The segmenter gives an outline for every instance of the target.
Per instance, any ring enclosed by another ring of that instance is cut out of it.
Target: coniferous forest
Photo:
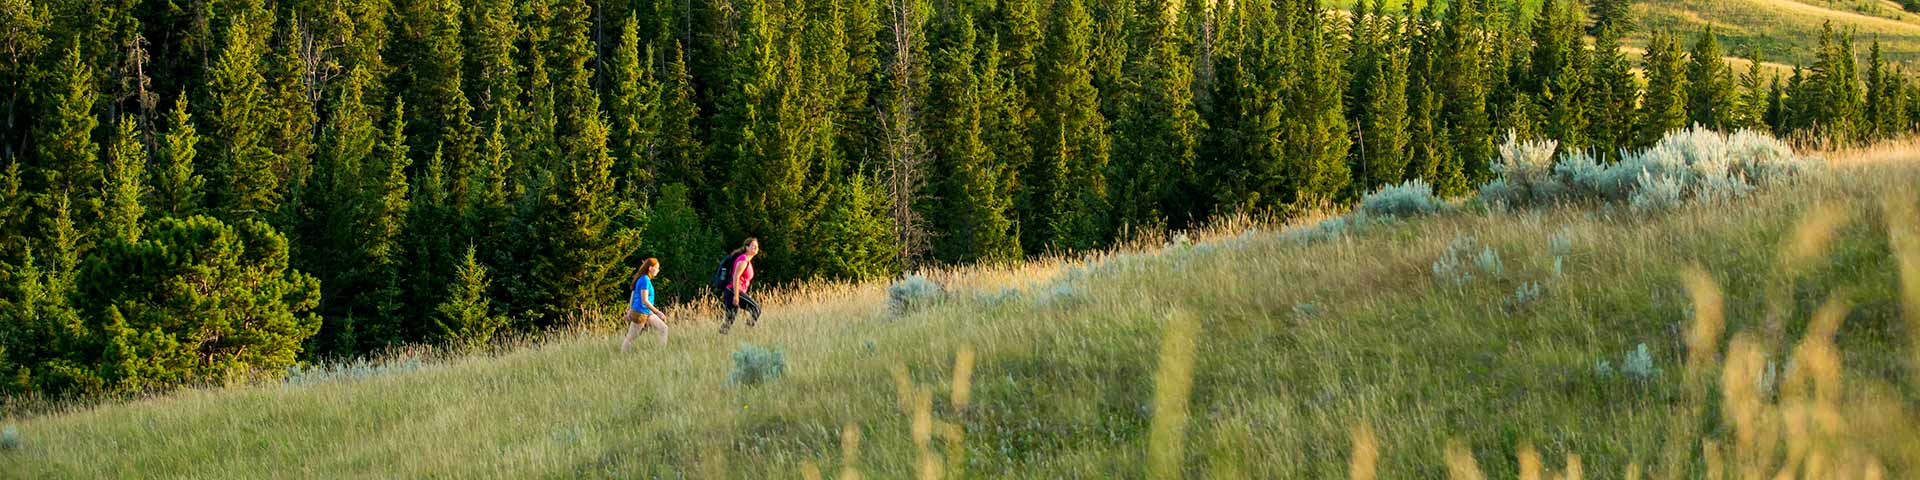
[[[1690,124],[1852,143],[1908,134],[1920,117],[1920,89],[1869,40],[1829,28],[1811,63],[1784,74],[1730,67],[1712,32],[1651,32],[1644,59],[1620,49],[1635,27],[1625,0],[1549,0],[1522,8],[1507,0],[1391,5],[1379,0],[1335,12],[1312,0],[1222,1],[1200,0],[0,0],[0,393],[115,395],[283,369],[300,361],[359,355],[410,342],[478,346],[499,333],[576,325],[621,300],[639,259],[661,257],[665,298],[695,299],[719,256],[751,235],[765,244],[758,268],[767,282],[880,278],[924,266],[1019,260],[1037,254],[1100,248],[1139,228],[1184,228],[1227,214],[1286,215],[1354,200],[1372,189],[1417,179],[1457,196],[1486,181],[1501,137],[1540,137],[1607,158]]]

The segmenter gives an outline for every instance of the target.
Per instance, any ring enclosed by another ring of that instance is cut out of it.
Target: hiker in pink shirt
[[[723,263],[728,266],[725,271],[726,278],[723,289],[720,293],[720,299],[725,309],[725,319],[720,329],[721,334],[726,334],[733,323],[739,310],[744,307],[751,315],[746,322],[749,328],[754,327],[761,313],[760,307],[754,299],[747,295],[753,275],[752,259],[760,250],[759,241],[754,238],[748,238],[742,247],[732,252]]]

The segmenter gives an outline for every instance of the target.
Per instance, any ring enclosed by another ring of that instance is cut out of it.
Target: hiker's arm
[[[731,277],[729,286],[736,303],[742,284],[743,272],[741,267],[745,264],[745,260],[736,260],[729,272]]]
[[[665,312],[654,305],[651,299],[645,298],[640,299],[649,312],[660,315],[663,319],[667,316]]]

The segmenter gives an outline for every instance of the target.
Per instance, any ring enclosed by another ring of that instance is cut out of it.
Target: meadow
[[[668,346],[643,339],[625,354],[611,331],[577,332],[486,355],[376,362],[349,369],[309,371],[284,384],[198,390],[4,421],[0,476],[15,478],[264,477],[532,478],[537,477],[719,478],[1715,478],[1782,473],[1788,478],[1902,478],[1920,468],[1920,316],[1920,172],[1910,164],[1920,151],[1909,145],[1824,154],[1829,167],[1746,196],[1649,211],[1602,203],[1516,210],[1469,200],[1446,213],[1410,219],[1226,225],[1206,231],[1151,237],[1105,254],[938,272],[900,282],[806,286],[774,294],[759,327],[717,336],[712,310],[680,313]]]

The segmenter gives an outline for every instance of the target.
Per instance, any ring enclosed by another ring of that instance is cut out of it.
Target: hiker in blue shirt
[[[621,348],[622,353],[628,349],[636,336],[643,330],[650,327],[657,329],[661,344],[665,345],[668,339],[668,327],[665,323],[663,313],[654,304],[654,290],[651,279],[659,273],[661,263],[655,258],[648,258],[643,261],[640,269],[635,277],[630,297],[629,308],[625,315],[629,328]]]

